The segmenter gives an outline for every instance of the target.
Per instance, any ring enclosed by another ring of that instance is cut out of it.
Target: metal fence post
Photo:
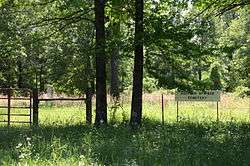
[[[162,125],[164,125],[164,97],[163,93],[161,97],[162,111]]]
[[[219,122],[219,102],[217,100],[217,122]]]
[[[177,114],[176,119],[178,123],[179,121],[179,102],[177,100]]]

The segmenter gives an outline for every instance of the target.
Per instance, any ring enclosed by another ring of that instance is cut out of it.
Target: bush
[[[242,97],[249,96],[250,94],[250,89],[247,87],[241,85],[241,86],[236,87],[235,90],[235,94],[238,96]]]
[[[147,92],[153,92],[151,91],[157,90],[158,81],[154,78],[149,77],[145,77],[143,81],[143,90]]]
[[[210,78],[212,82],[212,84],[211,89],[215,90],[219,90],[222,89],[221,79],[220,77],[219,68],[217,64],[215,64],[211,69]]]

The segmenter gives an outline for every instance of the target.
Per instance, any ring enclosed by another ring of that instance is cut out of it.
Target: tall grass
[[[7,131],[1,131],[0,146],[0,161],[1,165],[92,165],[248,165],[250,161],[250,127],[248,124],[238,123],[223,124],[211,123],[202,124],[182,122],[160,126],[157,122],[146,120],[141,128],[134,131],[125,125],[115,125],[105,126],[98,128],[81,125],[59,125],[43,126],[30,130],[23,128],[12,127]]]
[[[90,126],[85,125],[85,114],[84,103],[71,106],[49,106],[41,105],[39,115],[40,128],[31,128],[27,125],[13,125],[7,128],[4,124],[0,125],[0,165],[54,165],[150,165],[245,165],[249,165],[250,161],[250,148],[249,99],[241,99],[230,97],[223,99],[220,104],[220,122],[216,123],[216,107],[214,103],[196,103],[186,102],[180,103],[180,122],[176,123],[176,103],[172,100],[166,97],[165,106],[165,125],[161,125],[161,107],[159,95],[150,99],[144,98],[143,111],[143,125],[137,129],[131,129],[128,124],[130,108],[129,100],[124,99],[123,104],[113,107],[109,106],[109,119],[110,125],[98,127]],[[14,110],[19,113],[22,110]]]

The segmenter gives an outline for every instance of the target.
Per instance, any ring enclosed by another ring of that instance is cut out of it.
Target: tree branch
[[[71,20],[71,21],[66,23],[57,29],[53,31],[55,32],[53,32],[46,36],[41,38],[36,39],[38,40],[32,41],[25,43],[26,44],[36,43],[40,41],[46,40],[52,37],[53,36],[54,36],[58,33],[65,29],[69,26],[73,24],[74,23],[76,23],[82,20],[81,16],[80,18],[79,16],[78,20]]]
[[[240,3],[234,3],[235,1],[225,7],[221,9],[219,13],[216,14],[216,16],[220,16],[226,12],[234,9],[239,7],[243,7],[249,5],[250,5],[250,1],[246,0]]]
[[[63,17],[45,18],[39,21],[32,23],[30,23],[26,25],[23,27],[24,29],[30,27],[41,27],[52,24],[57,24],[61,22],[62,21],[67,21],[72,20],[77,18],[81,18],[83,20],[88,21],[94,23],[94,21],[88,18],[84,17],[81,17],[84,15],[90,12],[93,9],[91,9],[87,11],[83,13],[82,14],[82,10],[79,10],[68,15]]]

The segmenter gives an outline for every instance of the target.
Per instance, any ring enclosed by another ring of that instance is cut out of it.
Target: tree
[[[210,75],[210,80],[211,78],[212,84],[211,89],[216,90],[221,90],[221,81],[220,76],[219,69],[218,65],[216,65],[212,67]]]
[[[120,1],[114,0],[112,2],[112,6],[111,17],[113,17],[114,18],[112,22],[111,21],[112,41],[113,39],[112,45],[113,45],[111,53],[110,68],[111,73],[110,74],[110,92],[111,96],[116,103],[119,98],[120,94],[119,93],[119,63],[120,45],[120,22],[120,11],[117,9],[120,9]]]
[[[243,95],[249,93],[249,89],[250,85],[247,80],[248,80],[249,68],[249,53],[250,49],[249,44],[250,35],[249,34],[250,30],[249,25],[250,21],[249,16],[250,12],[249,11],[250,7],[247,8],[242,8],[236,11],[228,11],[222,16],[216,20],[218,22],[216,31],[218,36],[217,39],[219,44],[221,56],[219,58],[221,64],[222,64],[223,68],[221,77],[223,81],[223,85],[224,89],[228,92],[233,92],[237,90],[239,94]],[[241,92],[239,92],[239,89],[246,89]]]
[[[131,114],[130,123],[132,126],[136,125],[141,124],[142,114],[142,98],[143,78],[143,43],[144,35],[143,20],[144,4],[144,0],[136,0],[135,5],[136,9],[135,10],[135,22],[134,51],[135,56],[134,59],[133,83],[132,99],[131,108]]]
[[[96,31],[96,116],[95,123],[98,125],[102,123],[107,123],[107,103],[106,84],[106,67],[105,46],[105,33],[104,20],[104,16],[105,0],[95,0],[95,11]]]

